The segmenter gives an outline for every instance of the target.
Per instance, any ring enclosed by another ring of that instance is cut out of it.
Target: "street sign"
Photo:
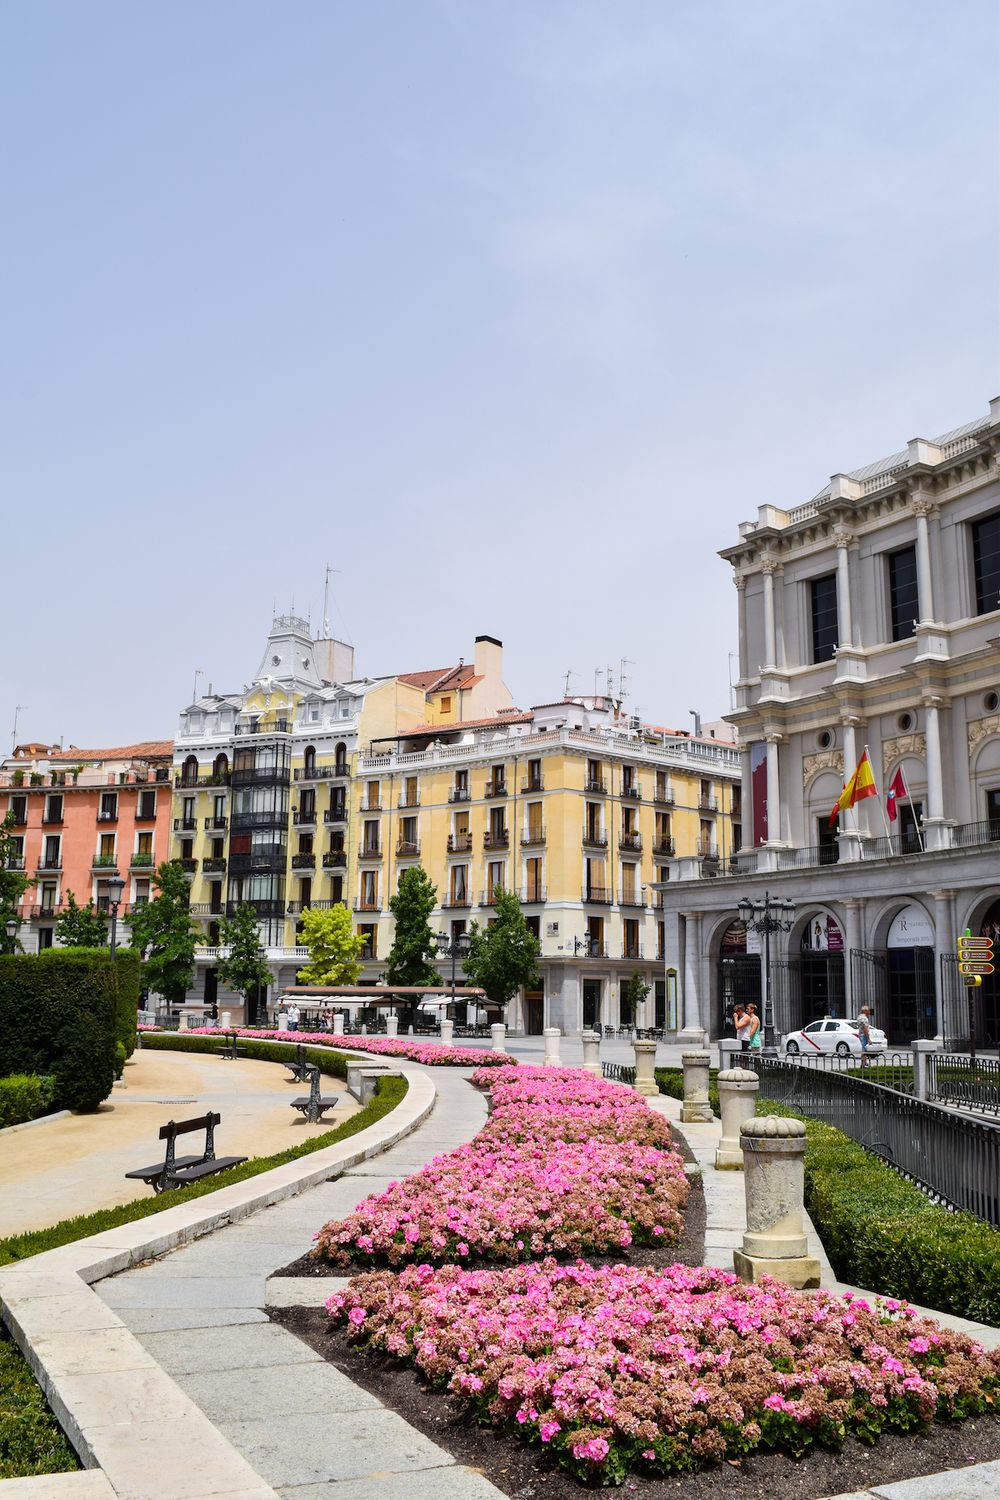
[[[958,968],[964,983],[968,988],[981,987],[984,976],[992,975],[995,971],[993,962],[994,954],[992,938],[972,935],[970,930],[966,929],[965,933],[957,937]]]
[[[972,961],[960,961],[958,966],[960,974],[967,975],[989,975],[994,973],[994,965],[991,963]]]
[[[959,950],[971,953],[992,951],[993,945],[993,940],[989,938],[965,935],[958,937],[957,944]]]

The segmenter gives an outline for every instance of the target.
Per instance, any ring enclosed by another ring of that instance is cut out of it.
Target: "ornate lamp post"
[[[436,939],[440,958],[451,957],[451,1005],[454,1012],[456,983],[456,963],[458,958],[463,958],[469,954],[470,942],[467,932],[462,932],[451,940],[448,934],[443,932],[436,935]]]
[[[5,951],[12,956],[16,951],[16,945],[17,933],[20,925],[19,920],[15,917],[9,917],[5,924],[5,929],[7,942]]]
[[[124,880],[119,875],[113,875],[107,882],[109,905],[111,916],[110,939],[110,954],[113,959],[116,952],[117,924],[118,912],[125,886]]]
[[[745,925],[763,936],[765,945],[764,956],[764,1037],[763,1054],[769,1056],[777,1056],[771,986],[770,940],[772,933],[789,931],[794,923],[795,907],[791,901],[780,898],[772,898],[766,891],[762,901],[743,898],[738,904],[738,912]]]

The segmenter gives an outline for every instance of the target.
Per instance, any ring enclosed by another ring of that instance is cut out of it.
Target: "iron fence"
[[[749,1065],[759,1072],[762,1097],[793,1107],[840,1130],[919,1185],[933,1198],[952,1208],[967,1211],[1000,1229],[1000,1125],[968,1116],[834,1068],[807,1066],[782,1060],[750,1055]]]
[[[634,1086],[636,1079],[636,1070],[634,1066],[604,1062],[602,1066],[603,1076],[605,1080]]]
[[[931,1098],[942,1103],[1000,1114],[1000,1059],[964,1056],[949,1053],[942,1055],[928,1055],[928,1093]]]
[[[913,1066],[909,1052],[875,1053],[869,1061],[857,1055],[817,1054],[800,1053],[780,1059],[791,1066],[850,1077],[860,1082],[874,1083],[901,1093],[914,1094],[914,1077]]]

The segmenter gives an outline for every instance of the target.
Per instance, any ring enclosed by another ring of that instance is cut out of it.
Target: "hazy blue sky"
[[[296,0],[293,4],[7,0],[0,7],[0,457],[5,618],[0,725],[8,746],[15,703],[24,704],[18,736],[101,744],[171,734],[198,667],[219,688],[238,688],[255,671],[274,602],[319,616],[325,563],[340,569],[333,623],[355,641],[361,672],[415,669],[469,657],[476,632],[504,638],[509,686],[523,705],[593,683],[593,667],[632,658],[632,705],[659,723],[725,710],[737,608],[728,570],[715,556],[759,503],[802,504],[829,476],[981,415],[998,390],[998,7],[994,0],[788,0],[565,0]]]

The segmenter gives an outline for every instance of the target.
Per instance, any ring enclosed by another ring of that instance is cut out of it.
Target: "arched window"
[[[217,755],[213,764],[213,775],[217,782],[224,782],[228,780],[229,770],[228,756],[224,753]]]
[[[182,770],[182,785],[196,785],[198,778],[198,761],[196,756],[190,755],[185,759]]]
[[[347,775],[347,748],[345,743],[341,742],[337,744],[335,752],[335,771],[338,776],[343,776]]]
[[[310,745],[305,748],[304,755],[304,771],[307,776],[314,775],[316,767],[316,753],[314,745]]]

